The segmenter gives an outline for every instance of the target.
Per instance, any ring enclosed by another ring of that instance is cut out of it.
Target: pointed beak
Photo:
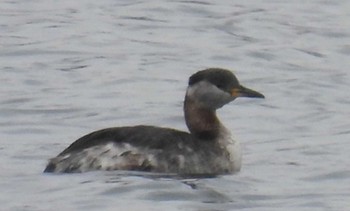
[[[242,97],[259,98],[264,98],[266,97],[262,94],[258,92],[240,85],[240,87],[239,88],[235,88],[231,90],[231,95],[235,97]]]

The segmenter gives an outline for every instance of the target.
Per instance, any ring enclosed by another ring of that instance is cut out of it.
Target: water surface
[[[349,139],[350,135],[349,106],[350,6],[348,1],[221,1],[82,1],[2,1],[0,9],[0,167],[0,202],[3,210],[227,210],[308,210],[347,210],[350,205]],[[217,112],[223,122],[243,145],[243,169],[238,174],[213,178],[184,179],[114,172],[92,172],[84,174],[54,175],[42,173],[48,159],[56,155],[76,139],[87,133],[104,127],[141,124],[149,124],[186,130],[182,112],[182,104],[188,77],[194,72],[209,67],[220,67],[234,70],[242,84],[260,91],[266,96],[266,100],[239,99]]]

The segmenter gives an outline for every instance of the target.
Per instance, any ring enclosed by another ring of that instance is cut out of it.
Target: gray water
[[[0,109],[0,210],[198,210],[202,211],[247,210],[266,211],[276,210],[305,211],[313,210],[338,211],[349,210],[350,204],[350,106],[350,2],[346,0],[332,1],[323,0],[297,1],[148,1],[140,0],[120,1],[106,0],[98,1],[9,0],[0,2]],[[93,172],[81,174],[42,174],[48,159],[56,155],[76,139],[85,134],[104,127],[143,124],[156,125],[186,130],[182,112],[182,103],[188,78],[193,72],[210,67],[231,68],[243,84],[261,92],[266,96],[266,100],[239,99],[217,112],[224,123],[243,144],[243,170],[235,175],[199,179],[159,178],[149,175],[134,175],[127,172]]]

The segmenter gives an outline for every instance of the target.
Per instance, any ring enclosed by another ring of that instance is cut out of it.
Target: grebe
[[[132,170],[165,173],[173,173],[181,175],[213,175],[233,173],[241,169],[241,156],[239,142],[232,139],[230,131],[223,126],[216,115],[216,110],[238,97],[265,98],[262,94],[253,90],[243,87],[232,72],[218,68],[210,68],[195,73],[190,77],[184,103],[184,111],[186,123],[190,133],[173,129],[142,125],[129,127],[116,127],[104,129],[93,132],[78,139],[56,157],[50,160],[44,172],[60,172],[65,173],[82,172],[96,170]]]

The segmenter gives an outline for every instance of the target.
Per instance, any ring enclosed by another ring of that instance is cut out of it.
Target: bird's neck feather
[[[189,130],[192,134],[202,139],[214,139],[218,137],[221,128],[221,124],[219,120],[216,115],[216,111],[212,109],[201,106],[193,99],[189,96],[185,96],[184,109],[186,123]]]

